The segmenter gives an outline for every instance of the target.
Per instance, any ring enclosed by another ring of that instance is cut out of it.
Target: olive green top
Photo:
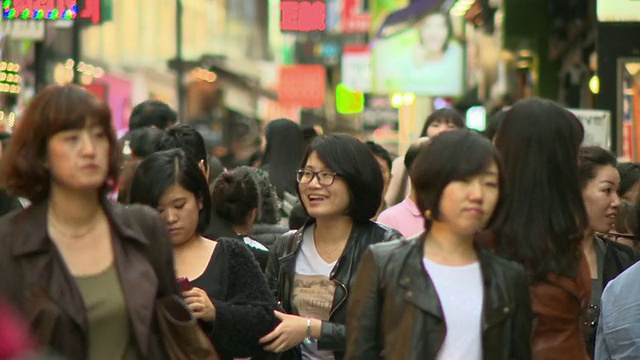
[[[131,325],[128,312],[116,267],[112,264],[109,268],[95,275],[85,276],[75,278],[86,307],[89,326],[89,356],[88,360],[105,360],[122,359],[131,360],[140,358],[132,332]]]

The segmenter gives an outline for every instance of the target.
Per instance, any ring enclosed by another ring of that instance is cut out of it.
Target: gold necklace
[[[48,221],[52,229],[53,230],[61,235],[66,238],[76,239],[85,237],[95,230],[100,222],[101,216],[97,215],[91,220],[87,226],[85,231],[75,233],[66,231],[65,226],[60,223],[50,212],[48,215]]]

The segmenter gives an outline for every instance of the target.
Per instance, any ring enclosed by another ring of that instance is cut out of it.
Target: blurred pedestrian
[[[346,305],[351,294],[356,270],[362,254],[370,244],[401,238],[397,231],[371,221],[380,203],[383,183],[380,166],[367,146],[355,138],[347,135],[328,135],[315,138],[303,158],[303,166],[297,173],[299,199],[311,219],[299,230],[287,232],[278,239],[272,248],[267,269],[267,279],[284,311],[276,314],[283,322],[274,330],[260,340],[267,350],[283,354],[282,359],[312,358],[317,359],[343,359],[345,349],[345,323],[348,315]]]
[[[430,138],[435,136],[444,131],[459,129],[465,129],[466,127],[463,115],[454,109],[443,108],[435,111],[428,116],[419,136],[420,138],[425,137]],[[398,157],[393,161],[391,171],[391,180],[385,198],[385,202],[389,207],[397,204],[404,200],[410,193],[410,182],[408,176],[408,172],[405,167],[403,157]]]
[[[296,171],[299,167],[305,150],[305,145],[302,132],[299,125],[288,119],[277,119],[268,123],[265,130],[265,149],[260,168],[268,173],[270,181],[275,187],[282,206],[280,208],[283,217],[287,218],[290,211],[296,200],[295,196],[296,192]]]
[[[47,347],[65,359],[120,359],[165,358],[154,307],[160,283],[174,282],[173,258],[169,239],[161,219],[154,211],[145,207],[124,207],[106,200],[106,195],[117,179],[119,170],[118,151],[109,108],[92,94],[77,85],[49,86],[36,95],[29,103],[18,124],[3,164],[3,185],[14,194],[28,198],[34,204],[28,208],[0,219],[0,248],[12,250],[0,252],[0,293],[27,319],[38,344]],[[154,262],[164,266],[153,267]]]
[[[640,344],[637,340],[640,336],[640,287],[636,286],[640,276],[640,263],[636,263],[608,283],[602,294],[600,305],[600,315],[598,320],[594,360],[601,360],[620,359],[627,360],[640,358]],[[640,234],[640,202],[624,203],[618,215],[623,218],[618,221],[631,225],[630,232],[637,238]]]
[[[410,193],[402,202],[387,209],[380,214],[377,221],[399,231],[404,237],[410,237],[418,234],[424,231],[424,219],[422,214],[417,205],[417,194],[411,187]],[[406,170],[410,175],[414,164],[415,160],[421,152],[427,146],[429,139],[425,137],[420,138],[411,145],[404,156],[404,163]]]
[[[217,215],[223,220],[227,222],[239,236],[254,256],[263,271],[265,270],[269,255],[269,251],[267,247],[259,242],[252,238],[252,229],[255,222],[259,216],[260,206],[260,198],[252,167],[244,166],[234,169],[221,175],[215,182],[213,186],[212,197],[212,211],[216,211]]]
[[[608,240],[601,235],[609,232],[614,225],[620,203],[620,199],[617,192],[620,184],[620,178],[616,165],[617,161],[614,154],[602,148],[595,146],[589,146],[580,148],[578,159],[578,171],[580,184],[589,222],[582,244],[582,248],[590,270],[592,288],[592,292],[588,311],[583,317],[583,322],[587,345],[587,350],[592,358],[594,354],[597,323],[600,311],[600,300],[603,290],[610,281],[636,262],[637,254],[631,247]]]
[[[162,130],[166,129],[177,123],[177,113],[170,106],[163,102],[158,100],[147,100],[133,107],[129,120],[129,131],[145,127],[155,127]]]
[[[587,262],[582,252],[581,244],[588,225],[588,219],[579,185],[578,166],[578,150],[584,138],[584,130],[581,123],[572,113],[551,101],[532,98],[517,102],[507,112],[494,141],[504,160],[506,191],[504,199],[504,210],[499,213],[494,226],[494,238],[485,238],[485,244],[509,259],[517,261],[525,266],[529,276],[533,315],[533,358],[538,359],[562,358],[571,359],[588,359],[581,320],[588,307],[591,297],[591,279]]]
[[[273,329],[278,322],[273,313],[276,304],[258,264],[242,242],[227,238],[209,239],[201,235],[207,225],[211,204],[207,182],[197,163],[179,148],[153,154],[140,163],[134,176],[131,187],[131,201],[156,208],[165,221],[170,233],[173,246],[177,276],[188,280],[187,287],[182,289],[185,301],[219,352],[223,359],[250,357],[257,360],[266,356],[258,342],[260,338]]]
[[[501,163],[498,153],[489,141],[468,130],[437,135],[418,156],[410,174],[419,209],[424,218],[424,232],[408,240],[373,245],[363,256],[350,300],[347,327],[348,342],[346,359],[446,359],[450,360],[493,359],[531,359],[531,308],[526,275],[522,265],[505,260],[486,250],[479,250],[474,245],[474,235],[488,224],[499,210],[500,198],[504,190]]]

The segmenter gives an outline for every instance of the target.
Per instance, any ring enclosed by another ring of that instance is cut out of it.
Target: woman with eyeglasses
[[[588,219],[588,224],[582,244],[582,248],[590,270],[592,285],[592,290],[589,309],[583,317],[583,323],[588,351],[593,358],[595,347],[595,338],[600,307],[600,300],[602,293],[608,282],[616,277],[627,268],[635,263],[637,256],[632,248],[606,239],[595,233],[604,234],[611,230],[616,220],[620,203],[620,198],[617,191],[620,186],[620,176],[616,167],[616,158],[614,154],[602,148],[595,146],[581,147],[578,156],[578,175]]]
[[[330,135],[317,137],[308,148],[302,162],[303,168],[297,171],[298,196],[310,219],[301,229],[284,234],[273,245],[266,273],[269,284],[279,301],[284,312],[276,312],[282,323],[261,340],[266,350],[283,354],[282,359],[343,359],[345,350],[345,324],[347,316],[347,304],[360,258],[369,245],[380,242],[393,240],[402,237],[397,231],[368,220],[376,213],[380,203],[383,185],[383,178],[379,164],[367,146],[355,138],[347,135]]]

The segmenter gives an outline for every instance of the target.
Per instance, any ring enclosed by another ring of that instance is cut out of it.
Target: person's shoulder
[[[523,265],[517,262],[510,260],[504,258],[486,249],[480,248],[478,252],[482,261],[499,270],[512,275],[521,275],[525,273],[525,270]]]
[[[384,224],[393,226],[397,221],[399,216],[404,209],[403,201],[399,203],[394,205],[386,209],[380,213],[377,219],[378,222]]]
[[[378,222],[372,221],[367,221],[366,226],[370,228],[372,232],[372,238],[374,242],[386,242],[394,240],[403,238],[402,234],[397,230],[387,225]]]
[[[610,281],[606,287],[605,291],[613,292],[617,292],[623,289],[626,291],[640,292],[640,287],[636,286],[638,279],[640,276],[640,262],[636,263],[624,271],[620,274],[614,279]]]

